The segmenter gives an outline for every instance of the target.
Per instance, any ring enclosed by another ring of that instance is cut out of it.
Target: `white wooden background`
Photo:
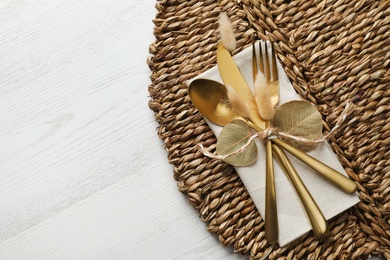
[[[149,99],[147,90],[150,72],[146,64],[149,44],[154,41],[152,20],[156,13],[154,0],[0,0],[0,259],[244,259],[241,255],[233,254],[232,249],[221,246],[216,237],[207,232],[197,213],[178,190],[173,179],[172,166],[168,164],[162,142],[156,135],[157,123],[147,105]]]

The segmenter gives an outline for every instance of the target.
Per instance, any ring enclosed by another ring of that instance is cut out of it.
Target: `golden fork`
[[[266,190],[265,195],[266,199],[265,206],[265,236],[268,243],[273,244],[278,241],[278,220],[277,215],[276,194],[275,187],[274,170],[272,154],[272,143],[268,140],[265,145],[266,149],[266,184],[265,186]],[[260,51],[260,56],[259,58],[260,62],[258,68],[258,64],[255,44],[252,45],[252,64],[253,80],[254,82],[259,71],[264,73],[264,59],[263,54],[261,50],[261,46],[259,41]],[[269,71],[268,60],[268,55],[266,54],[265,64],[267,64],[266,69],[267,67]],[[269,121],[264,122],[267,129],[270,125]],[[268,74],[267,81],[269,80],[269,72]]]
[[[266,237],[268,242],[273,241],[278,238],[277,223],[276,196],[272,159],[272,151],[276,160],[294,187],[297,192],[311,223],[314,234],[319,237],[323,236],[327,231],[327,222],[318,206],[302,181],[286,155],[278,146],[269,141],[266,144],[266,204],[265,223]],[[259,69],[257,69],[257,62],[255,46],[253,44],[253,75],[257,74],[257,71],[264,73],[266,78],[267,84],[270,92],[272,105],[277,105],[279,98],[279,84],[277,67],[276,62],[276,57],[273,45],[271,45],[271,63],[269,57],[267,43],[264,43],[264,54],[263,52],[261,42],[259,42]],[[270,127],[270,122],[266,120],[266,127]]]

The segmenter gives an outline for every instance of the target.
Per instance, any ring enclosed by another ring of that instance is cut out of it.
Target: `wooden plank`
[[[0,259],[230,259],[242,259],[242,257],[221,246],[216,238],[207,232],[197,213],[179,192],[173,179],[172,166],[168,164],[162,142],[157,136],[153,113],[147,107],[150,70],[146,64],[148,45],[154,41],[152,20],[155,16],[155,1],[62,0],[58,1],[39,0],[29,1],[7,0],[0,3],[0,148]]]

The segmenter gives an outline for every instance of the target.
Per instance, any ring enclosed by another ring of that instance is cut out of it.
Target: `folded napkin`
[[[277,205],[279,232],[279,245],[283,246],[291,242],[311,230],[311,225],[298,196],[295,190],[274,159],[274,165]],[[359,202],[357,194],[347,194],[335,187],[309,167],[288,153],[286,153],[309,191],[323,213],[327,220],[335,216]],[[256,140],[258,148],[258,158],[255,164],[244,167],[234,167],[249,193],[257,209],[263,217],[265,214],[265,147],[260,141]],[[336,170],[346,175],[344,170],[328,143],[324,142],[315,149],[308,153]],[[279,105],[288,101],[300,99],[293,88],[279,62],[278,67],[280,87],[280,100]],[[234,58],[244,77],[251,86],[252,79],[252,51],[250,47],[237,54]],[[202,78],[211,79],[222,83],[217,67],[214,67],[195,78]],[[216,125],[206,120],[214,133],[218,137],[222,127]]]

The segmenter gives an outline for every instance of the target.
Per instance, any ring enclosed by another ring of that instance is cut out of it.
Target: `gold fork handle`
[[[266,190],[265,219],[265,237],[269,244],[273,244],[278,242],[278,222],[277,213],[276,196],[275,185],[274,170],[272,152],[272,145],[271,141],[267,141],[265,145],[266,149]]]
[[[351,193],[355,192],[357,187],[355,182],[350,179],[344,175],[325,164],[319,161],[313,157],[286,143],[279,139],[272,139],[272,142],[281,147],[290,153],[316,171],[346,193]]]
[[[315,237],[321,237],[325,235],[328,229],[327,223],[321,211],[309,192],[297,173],[292,165],[290,161],[285,154],[279,147],[274,144],[272,144],[273,153],[278,163],[294,187],[303,205],[307,215],[310,221]]]

